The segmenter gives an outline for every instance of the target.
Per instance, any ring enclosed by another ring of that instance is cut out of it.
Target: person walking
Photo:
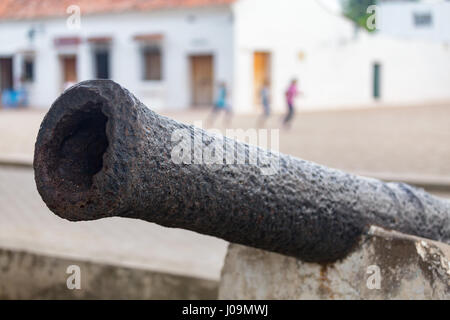
[[[262,88],[260,92],[260,96],[263,108],[263,113],[260,117],[258,123],[258,125],[260,128],[269,117],[271,112],[270,107],[270,91],[269,84],[268,80],[265,80]]]
[[[231,113],[231,107],[228,102],[228,92],[227,87],[225,82],[220,82],[218,88],[216,101],[210,114],[207,120],[207,125],[208,127],[212,126],[213,123],[219,112],[224,111],[226,114],[227,118],[227,122],[228,124],[231,120],[232,111]]]
[[[286,128],[290,128],[291,124],[294,114],[294,101],[295,97],[299,94],[299,92],[297,88],[297,79],[293,79],[290,84],[285,94],[286,95],[286,99],[288,110],[287,114],[286,115],[283,120],[283,126]]]

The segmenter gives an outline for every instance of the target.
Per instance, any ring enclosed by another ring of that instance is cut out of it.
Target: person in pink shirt
[[[295,97],[299,94],[299,92],[297,88],[297,79],[293,79],[290,84],[285,94],[286,94],[286,99],[288,108],[288,112],[283,121],[283,123],[284,127],[289,128],[294,115],[294,101]]]

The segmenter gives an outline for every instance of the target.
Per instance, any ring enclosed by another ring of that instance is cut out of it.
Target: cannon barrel
[[[306,261],[330,262],[347,255],[370,226],[374,225],[444,242],[450,243],[450,202],[430,195],[424,191],[402,183],[385,183],[375,179],[360,177],[247,144],[160,116],[145,106],[127,90],[111,80],[93,80],[79,83],[64,92],[53,104],[42,122],[35,147],[34,166],[37,189],[50,210],[59,216],[72,221],[88,220],[116,216],[141,219],[169,227],[183,228],[234,242],[296,257]],[[196,161],[195,155],[204,153],[213,149],[202,161]]]

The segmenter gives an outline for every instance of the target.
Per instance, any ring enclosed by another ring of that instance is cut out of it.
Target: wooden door
[[[76,56],[61,56],[62,76],[63,86],[65,86],[68,84],[72,84],[77,82],[77,77],[76,64],[77,66]]]
[[[199,55],[190,57],[191,71],[191,102],[192,106],[197,107],[210,107],[213,103],[214,80],[213,67],[213,55]]]
[[[13,81],[12,62],[12,58],[0,58],[0,91],[1,91],[14,88],[13,87]]]
[[[254,86],[253,84],[254,91],[254,104],[258,106],[262,105],[261,95],[261,91],[266,81],[270,87],[270,53],[266,52],[254,52]]]

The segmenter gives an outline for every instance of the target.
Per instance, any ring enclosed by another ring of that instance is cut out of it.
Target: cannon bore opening
[[[93,176],[101,170],[103,165],[103,156],[108,146],[108,142],[106,134],[106,125],[108,118],[101,112],[101,105],[97,104],[87,105],[74,113],[63,118],[56,127],[54,137],[62,137],[56,143],[50,151],[50,159],[53,163],[53,174],[55,179],[59,184],[67,187],[72,191],[83,191],[91,188]]]

